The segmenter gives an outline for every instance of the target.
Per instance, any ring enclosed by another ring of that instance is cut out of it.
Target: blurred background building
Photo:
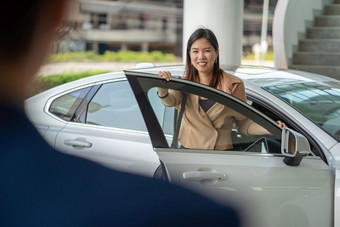
[[[107,50],[114,51],[123,50],[146,51],[160,50],[161,52],[173,53],[177,56],[182,56],[183,10],[183,0],[151,0],[147,1],[139,0],[73,0],[67,23],[62,32],[63,36],[54,44],[53,53],[59,52],[92,50],[96,53],[102,54]],[[261,42],[261,31],[263,7],[263,0],[244,0],[243,33],[242,48],[245,55],[251,52],[254,45]],[[272,29],[273,15],[277,0],[270,0],[269,5],[267,33],[268,50],[272,50]]]

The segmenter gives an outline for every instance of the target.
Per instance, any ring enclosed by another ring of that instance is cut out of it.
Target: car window
[[[89,124],[125,129],[143,131],[147,131],[146,127],[139,108],[135,98],[130,87],[129,86],[127,81],[118,81],[120,82],[115,82],[103,84],[97,92],[89,103],[87,108],[85,124]]]
[[[308,138],[308,135],[306,135],[299,129],[297,124],[291,124],[288,122],[290,121],[280,117],[261,103],[256,101],[257,100],[253,100],[253,97],[249,96],[247,98],[247,103],[267,116],[273,120],[276,121],[280,120],[285,122],[285,123],[287,127],[292,129],[303,134]],[[322,156],[322,152],[318,145],[309,139],[309,143],[311,148],[311,150],[314,154],[319,156],[321,154]],[[283,116],[285,115],[280,115]]]
[[[152,88],[148,93],[148,97],[151,104],[159,122],[165,134],[172,135],[173,135],[174,129],[174,124],[176,111],[175,108],[172,108],[164,106],[163,104],[159,102],[159,99],[157,95],[157,88]]]
[[[267,86],[263,88],[268,91],[269,91],[282,99],[294,107],[307,116],[316,123],[322,128],[340,142],[340,82],[305,82],[303,83],[297,83],[291,84],[277,85]]]
[[[197,111],[201,113],[196,115],[183,114],[181,130],[186,133],[190,133],[195,136],[198,144],[202,140],[209,140],[212,138],[206,138],[205,126],[200,124],[212,124],[217,130],[221,132],[219,136],[224,138],[216,138],[218,141],[212,149],[232,151],[242,151],[264,153],[281,153],[280,146],[281,134],[276,132],[271,132],[272,128],[268,127],[268,122],[262,125],[255,122],[243,114],[243,108],[238,109],[236,105],[228,105],[228,102],[221,103],[213,98],[195,94],[196,93],[186,92],[187,98],[186,108],[193,108],[193,100],[197,102],[195,107],[199,108]],[[165,125],[172,126],[172,137],[166,136],[169,147],[181,149],[189,148],[183,146],[180,141],[189,138],[180,133],[179,137],[179,143],[174,145],[173,141],[174,137],[174,129],[177,122],[174,118],[175,114],[172,118],[165,119],[163,114],[158,113],[161,106],[165,106],[164,100],[158,97],[152,96],[152,100],[150,97],[152,93],[156,93],[157,88],[154,87],[148,91],[149,100],[157,118],[165,134],[169,132],[165,127]],[[194,132],[193,129],[187,128],[183,130],[184,121],[195,121],[200,129]],[[199,105],[200,100],[207,100],[207,99],[212,101],[213,103],[207,111],[204,110],[204,105],[200,106]],[[183,94],[183,92],[175,89],[171,89],[169,94]],[[166,107],[175,110],[180,111],[181,107],[177,105],[173,107]],[[192,149],[208,149],[197,146],[193,145]],[[176,103],[181,102],[181,99],[176,98]],[[257,118],[255,114],[251,115],[255,119]]]
[[[54,100],[53,101],[50,106],[49,111],[53,114],[65,120],[69,121],[72,117],[83,99],[87,94],[91,88],[92,87],[87,87],[89,88],[80,89],[69,93],[59,97]]]

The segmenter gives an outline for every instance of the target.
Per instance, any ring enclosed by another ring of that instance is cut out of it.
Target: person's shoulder
[[[238,77],[231,74],[223,71],[222,75],[222,79],[220,85],[222,90],[229,94],[233,94],[237,88],[241,88],[244,87],[243,81]]]

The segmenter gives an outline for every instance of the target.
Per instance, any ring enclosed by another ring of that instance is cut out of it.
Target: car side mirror
[[[286,165],[294,166],[298,166],[301,162],[303,157],[309,155],[311,151],[310,146],[308,140],[304,136],[297,132],[291,129],[287,128],[283,128],[282,131],[281,149],[281,153],[285,156],[284,160],[283,160]]]

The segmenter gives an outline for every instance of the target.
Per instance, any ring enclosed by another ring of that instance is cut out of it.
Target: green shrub
[[[54,54],[50,56],[50,61],[53,62],[58,62],[77,61],[100,61],[100,56],[91,51],[87,51],[85,52],[70,52]]]
[[[52,62],[65,62],[74,61],[78,62],[89,61],[108,61],[131,62],[175,62],[176,58],[174,54],[168,53],[164,53],[160,51],[145,52],[129,51],[120,51],[116,52],[110,51],[105,51],[103,55],[96,54],[92,51],[85,51],[83,52],[70,52],[54,54],[50,56],[49,60]]]
[[[49,89],[56,86],[72,81],[82,78],[90,76],[108,72],[109,71],[82,71],[84,72],[77,73],[73,73],[59,74],[47,76],[37,76],[33,81],[29,91],[28,92],[27,96],[30,97],[36,94]]]
[[[114,62],[119,60],[117,53],[118,52],[107,51],[106,50],[102,56],[102,59],[103,61]]]
[[[265,58],[264,60],[272,61],[274,59],[274,55],[273,51],[269,51],[265,54]],[[255,53],[251,53],[246,56],[242,57],[243,60],[255,60]]]

